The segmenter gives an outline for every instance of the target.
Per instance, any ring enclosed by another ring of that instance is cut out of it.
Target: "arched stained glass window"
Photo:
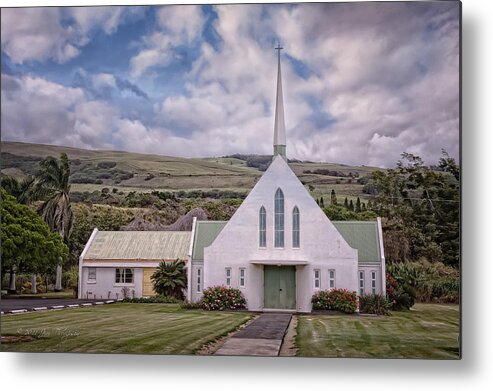
[[[295,206],[293,210],[292,219],[292,245],[295,249],[300,247],[300,215],[299,210],[297,206]]]
[[[264,207],[262,206],[259,211],[259,247],[266,247],[266,211]]]
[[[275,196],[275,211],[274,215],[275,219],[274,223],[275,239],[275,247],[284,247],[284,197],[283,193],[281,189],[277,189]]]

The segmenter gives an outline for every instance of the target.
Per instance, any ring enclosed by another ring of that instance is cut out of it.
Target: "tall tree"
[[[334,189],[332,189],[331,192],[331,205],[336,205],[338,204],[337,199],[337,197]]]
[[[1,186],[7,193],[16,198],[19,203],[28,205],[37,199],[37,188],[35,178],[30,176],[22,180],[18,180],[18,179],[12,176],[2,176],[1,181]]]
[[[346,197],[344,201],[344,206],[347,210],[349,207],[348,198]]]
[[[28,205],[39,198],[39,187],[35,180],[35,178],[31,176],[20,180],[12,176],[1,176],[1,186],[7,193],[16,198],[17,201],[22,204]],[[37,293],[36,288],[36,283],[37,273],[32,273],[32,293]],[[11,287],[9,287],[9,291],[15,291],[15,281],[14,272],[9,275],[13,281],[11,281]]]
[[[348,208],[348,210],[353,211],[354,211],[354,205],[352,200],[350,200]]]
[[[36,176],[40,186],[46,198],[46,200],[39,209],[41,216],[51,229],[61,235],[65,243],[67,243],[72,231],[74,217],[71,207],[69,195],[70,189],[69,179],[70,175],[70,162],[66,154],[62,153],[59,160],[53,157],[49,157],[40,162],[40,169]],[[58,264],[55,289],[61,291],[61,265]]]
[[[357,199],[355,207],[355,212],[360,213],[362,211],[361,202],[359,197],[357,197]]]
[[[1,240],[2,272],[8,271],[12,279],[16,271],[27,273],[50,273],[61,260],[65,260],[68,256],[68,249],[59,235],[51,231],[47,225],[36,212],[28,207],[17,202],[15,198],[9,195],[2,189],[1,194],[2,201],[1,206],[2,223],[1,232]],[[12,280],[9,288],[15,291],[15,285]]]
[[[321,196],[320,201],[320,207],[323,208],[325,207],[324,202],[323,196]]]
[[[373,182],[377,191],[371,209],[380,215],[388,218],[385,229],[387,236],[393,235],[396,243],[400,242],[399,236],[406,235],[409,239],[409,250],[396,252],[401,258],[405,253],[407,258],[416,260],[422,258],[432,261],[443,261],[448,264],[458,266],[459,262],[459,224],[460,194],[459,190],[460,170],[454,159],[450,157],[446,151],[442,151],[442,156],[439,161],[441,172],[426,165],[419,156],[407,153],[402,153],[402,159],[398,161],[396,169],[371,173]]]

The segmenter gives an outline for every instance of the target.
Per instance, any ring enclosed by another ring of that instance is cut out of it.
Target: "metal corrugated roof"
[[[193,247],[192,259],[197,260],[204,260],[204,248],[210,246],[215,239],[219,234],[227,223],[227,221],[197,221],[197,223]]]
[[[377,222],[371,221],[331,221],[349,245],[350,246],[358,250],[358,262],[380,262],[380,254]]]
[[[85,260],[113,259],[118,260],[136,259],[147,260],[174,260],[179,259],[186,260],[191,238],[191,232],[177,231],[98,231],[89,248],[84,257]]]
[[[358,250],[358,262],[380,262],[380,254],[378,234],[378,227],[376,221],[331,221],[350,246]],[[198,221],[194,241],[192,259],[197,260],[203,260],[204,254],[204,248],[210,246],[217,236],[222,230],[228,221]]]

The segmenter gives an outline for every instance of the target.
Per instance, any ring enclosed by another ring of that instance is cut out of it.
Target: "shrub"
[[[384,315],[388,314],[393,304],[387,300],[385,296],[378,294],[369,294],[360,296],[359,301],[360,313],[366,313],[371,314]]]
[[[232,309],[230,310],[245,308],[246,302],[243,295],[239,289],[232,288],[228,288],[223,286],[216,286],[205,289],[203,292],[203,297],[202,301],[204,309],[209,310],[223,310]]]
[[[97,165],[98,168],[103,169],[109,169],[114,167],[118,164],[116,162],[110,161],[102,161],[104,162],[99,162]]]
[[[356,292],[351,292],[346,289],[334,289],[329,291],[328,290],[320,291],[316,293],[312,296],[312,305],[314,310],[334,310],[341,311],[347,313],[354,313],[356,309]]]
[[[201,301],[195,302],[191,302],[187,301],[180,303],[180,308],[190,310],[197,309],[201,309],[203,308],[203,304],[202,299]]]
[[[123,302],[132,303],[180,303],[180,301],[174,297],[170,296],[157,295],[157,296],[134,298],[127,297],[123,299]]]
[[[409,310],[414,304],[416,295],[414,289],[410,285],[406,284],[401,284],[388,273],[386,276],[386,289],[388,300],[391,306],[391,310]]]
[[[184,261],[177,260],[173,262],[161,262],[155,272],[152,274],[151,279],[153,283],[154,291],[163,296],[171,296],[181,300],[184,298],[183,291],[187,286],[187,277],[185,265]]]
[[[459,271],[455,268],[447,266],[440,262],[431,262],[422,261],[420,262],[411,262],[388,264],[387,271],[411,296],[421,302],[445,302],[458,303],[460,294],[460,286]]]
[[[79,275],[78,277],[79,272],[77,266],[72,266],[64,271],[63,270],[62,277],[62,286],[73,290],[75,297],[77,297],[78,291],[78,281]]]

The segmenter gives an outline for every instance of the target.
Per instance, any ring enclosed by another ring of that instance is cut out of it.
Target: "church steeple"
[[[276,155],[280,155],[286,160],[286,137],[285,133],[284,110],[283,101],[282,84],[281,69],[280,52],[283,48],[278,44],[278,48],[274,48],[278,51],[278,73],[277,84],[276,105],[275,114],[274,137],[274,159]]]

